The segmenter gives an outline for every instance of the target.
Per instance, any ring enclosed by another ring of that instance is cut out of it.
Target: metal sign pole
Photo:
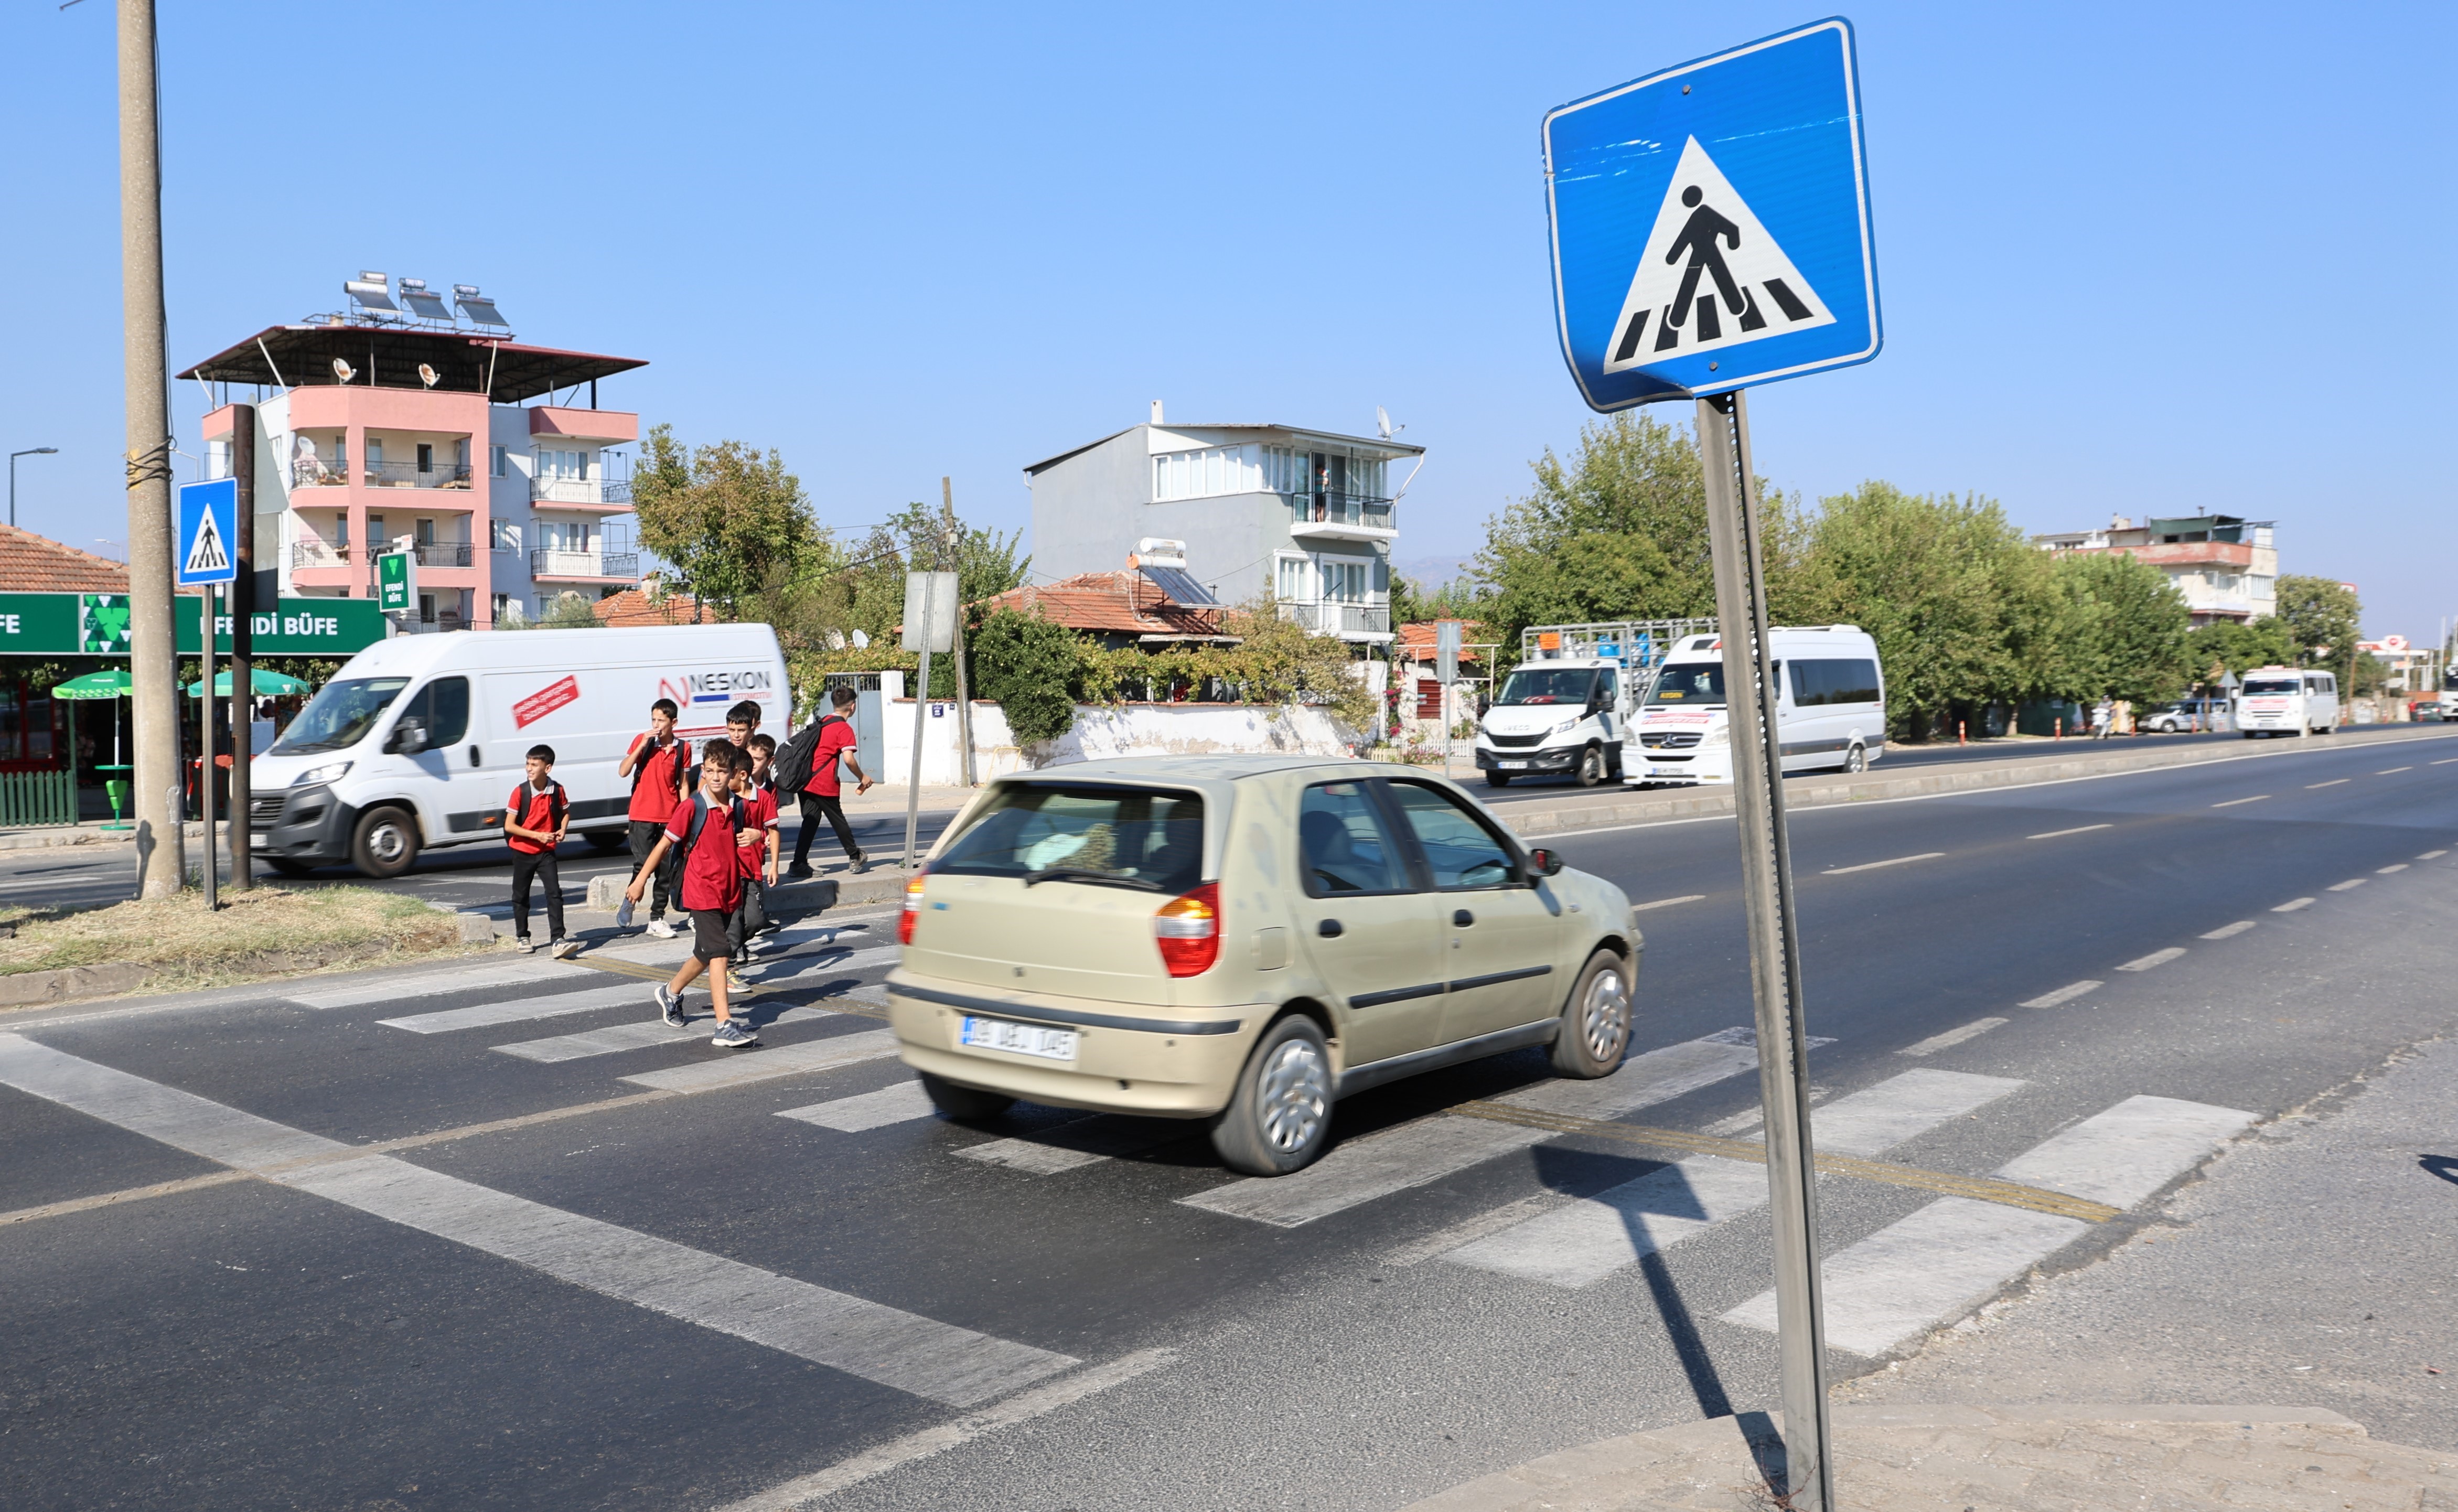
[[[923,611],[919,633],[919,682],[916,689],[912,753],[903,865],[909,873],[917,863],[918,805],[923,765],[923,752],[936,613],[935,596],[936,573],[924,574],[922,600]]]
[[[1803,996],[1774,705],[1778,698],[1766,652],[1769,633],[1744,395],[1739,392],[1696,401],[1696,429],[1704,475],[1742,860],[1775,1242],[1775,1276],[1789,1504],[1805,1512],[1826,1512],[1834,1506],[1830,1428],[1823,1351],[1823,1296],[1817,1252],[1817,1201],[1810,1134]]]
[[[216,769],[212,745],[216,609],[219,589],[209,584],[199,599],[201,623],[200,651],[201,679],[198,702],[200,717],[199,800],[203,818],[202,880],[205,906],[209,912],[219,910],[218,886],[219,860],[216,838],[216,807],[212,777]]]

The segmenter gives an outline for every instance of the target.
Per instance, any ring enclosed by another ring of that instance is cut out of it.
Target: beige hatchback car
[[[1222,756],[1103,760],[998,779],[959,816],[907,888],[899,932],[904,958],[886,981],[900,1050],[942,1112],[958,1120],[996,1117],[1017,1100],[1107,1112],[1208,1120],[1215,1150],[1231,1168],[1259,1176],[1294,1172],[1323,1150],[1334,1101],[1394,1079],[1529,1046],[1549,1045],[1559,1075],[1597,1079],[1618,1068],[1631,1036],[1632,991],[1643,943],[1622,891],[1518,841],[1461,788],[1411,767],[1317,758]]]

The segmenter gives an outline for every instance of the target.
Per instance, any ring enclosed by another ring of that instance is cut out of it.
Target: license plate
[[[1076,1059],[1077,1033],[1073,1030],[1016,1023],[1011,1021],[967,1016],[961,1021],[960,1043],[966,1046],[986,1047],[1048,1059],[1072,1062]]]
[[[1497,768],[1507,770],[1518,770],[1527,768],[1530,763],[1523,759],[1503,759],[1496,762]]]

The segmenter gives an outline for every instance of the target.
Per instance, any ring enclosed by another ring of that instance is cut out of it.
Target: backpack
[[[666,872],[670,893],[678,900],[685,860],[696,847],[711,809],[706,794],[695,791],[691,797],[693,812],[686,829],[686,836],[680,844],[670,848],[660,869]],[[729,814],[738,832],[744,823],[746,817],[740,796],[729,796]]]
[[[690,741],[677,737],[673,752],[674,759],[669,776],[674,789],[674,797],[679,800],[690,786]],[[635,766],[631,777],[632,792],[635,798],[649,768],[652,754],[647,752]],[[649,741],[645,735],[641,737],[641,749],[645,752]]]
[[[541,828],[551,834],[560,826],[569,812],[569,802],[566,791],[560,783],[550,779],[547,794],[536,795],[525,778],[512,791],[506,808],[520,815],[520,820],[526,828]],[[549,809],[545,825],[530,825],[531,806],[534,798],[541,796],[548,797]]]
[[[816,720],[793,736],[777,755],[772,776],[780,794],[800,794],[805,790],[813,777],[817,748],[825,726],[831,722],[845,722],[841,715],[830,714]]]

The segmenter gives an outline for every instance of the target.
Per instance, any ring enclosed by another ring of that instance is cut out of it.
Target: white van
[[[2339,723],[2339,705],[2334,673],[2271,666],[2243,673],[2236,703],[2236,724],[2245,736],[2332,733]]]
[[[1594,786],[1620,775],[1622,758],[1623,669],[1617,658],[1586,657],[1525,662],[1508,674],[1490,706],[1479,720],[1474,741],[1474,762],[1490,787],[1505,787],[1514,776],[1571,775],[1580,786]]]
[[[507,798],[523,778],[526,752],[543,742],[557,753],[552,776],[569,791],[572,830],[610,852],[625,841],[631,783],[615,772],[634,736],[646,731],[651,704],[664,696],[679,707],[678,735],[697,741],[724,735],[726,710],[746,698],[762,706],[762,731],[784,742],[791,711],[784,662],[770,626],[748,624],[634,629],[505,631],[406,636],[384,641],[352,656],[251,767],[254,853],[286,876],[344,860],[371,878],[398,877],[424,848],[499,841]]]
[[[1778,689],[1777,728],[1784,772],[1833,769],[1859,773],[1883,755],[1885,730],[1885,689],[1874,638],[1852,625],[1770,629]],[[1638,785],[1730,782],[1732,770],[1720,636],[1712,633],[1688,636],[1666,656],[1628,729],[1622,765],[1626,784]]]

